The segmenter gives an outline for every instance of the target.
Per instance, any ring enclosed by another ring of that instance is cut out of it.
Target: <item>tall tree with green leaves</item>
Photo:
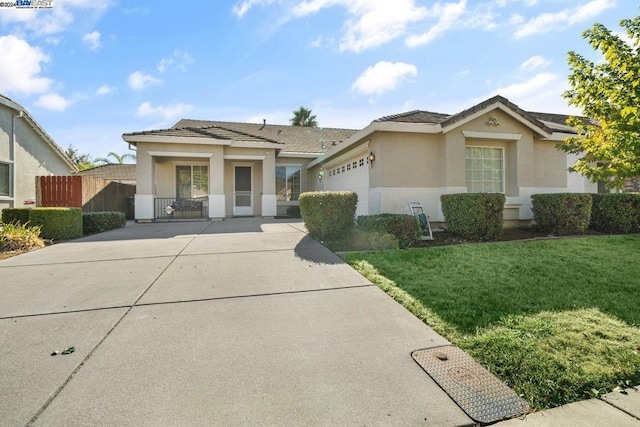
[[[628,39],[614,33],[601,24],[596,24],[590,29],[584,32],[583,36],[595,50],[603,53],[604,61],[592,62],[576,52],[569,52],[568,62],[571,70],[569,81],[571,89],[565,92],[564,96],[570,104],[580,109],[583,115],[593,120],[575,117],[570,118],[568,123],[578,131],[578,136],[567,138],[559,147],[569,153],[578,154],[579,158],[571,170],[583,174],[592,181],[607,181],[607,185],[613,188],[621,186],[625,178],[640,176],[640,16],[632,19],[623,19],[620,24],[626,31]]]
[[[80,171],[92,168],[95,166],[91,158],[91,155],[84,153],[80,153],[78,148],[74,147],[73,145],[69,145],[69,146],[65,151],[65,153],[78,168]]]
[[[95,163],[100,165],[113,164],[125,164],[126,160],[136,160],[135,154],[130,153],[120,154],[113,152],[109,152],[107,156],[105,157],[96,158],[94,161]],[[110,158],[113,158],[114,161],[111,161]]]
[[[293,126],[318,127],[318,123],[316,119],[316,115],[312,115],[311,109],[306,108],[302,106],[297,110],[293,111],[293,117],[289,120]]]

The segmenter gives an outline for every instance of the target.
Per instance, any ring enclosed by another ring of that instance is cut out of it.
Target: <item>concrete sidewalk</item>
[[[412,351],[448,343],[322,246],[307,237],[301,223],[246,219],[209,223],[130,224],[126,228],[54,246],[0,261],[0,424],[7,425],[322,425],[470,425],[474,424],[410,357]],[[75,353],[51,357],[51,352],[75,345]]]
[[[495,424],[496,427],[574,427],[595,426],[640,427],[640,387],[627,389],[623,392],[614,392],[603,395],[601,399],[591,399],[570,404],[560,407],[527,415],[521,418],[513,419]]]

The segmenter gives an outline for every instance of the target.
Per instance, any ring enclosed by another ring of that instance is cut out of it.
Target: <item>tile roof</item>
[[[374,122],[394,122],[415,123],[436,124],[440,123],[452,115],[427,111],[417,110],[412,111],[386,116],[374,120]]]
[[[256,123],[244,123],[183,119],[171,128],[177,130],[182,128],[197,129],[204,129],[208,127],[218,127],[253,136],[279,142],[284,144],[282,151],[287,152],[321,154],[332,145],[342,142],[358,131],[351,129],[326,128]]]
[[[414,123],[439,124],[444,127],[452,124],[488,107],[493,104],[500,102],[507,106],[533,124],[550,133],[554,131],[571,132],[576,132],[566,125],[566,121],[569,115],[546,113],[530,112],[523,110],[505,98],[498,95],[469,108],[463,111],[452,115],[448,114],[418,110],[386,116],[374,120],[374,122],[393,122]],[[585,121],[589,121],[589,118],[579,117]]]
[[[99,166],[79,172],[76,175],[88,176],[98,178],[114,180],[119,180],[136,181],[136,164],[108,164]]]
[[[253,135],[239,130],[220,126],[209,121],[206,125],[196,126],[186,124],[179,126],[177,125],[169,129],[150,130],[146,131],[127,133],[123,135],[130,136],[160,136],[189,137],[200,138],[205,137],[224,140],[239,141],[265,142],[282,144],[283,142],[257,135]]]

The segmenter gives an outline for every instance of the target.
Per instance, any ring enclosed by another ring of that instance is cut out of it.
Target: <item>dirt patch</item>
[[[497,241],[513,241],[539,239],[556,238],[558,237],[551,235],[548,233],[544,233],[531,228],[513,228],[509,229],[504,229],[502,235]],[[434,240],[426,240],[421,242],[418,246],[423,247],[444,246],[471,243],[478,243],[478,241],[472,240],[467,240],[454,235],[448,231],[444,230],[445,231],[437,231],[433,232]],[[583,235],[599,235],[601,234],[588,229]]]

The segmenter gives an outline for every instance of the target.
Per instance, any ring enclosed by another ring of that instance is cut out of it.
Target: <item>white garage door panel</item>
[[[356,215],[368,215],[369,175],[369,166],[366,157],[366,153],[346,161],[342,162],[329,168],[325,176],[327,176],[327,191],[354,191],[358,196],[358,202]]]

